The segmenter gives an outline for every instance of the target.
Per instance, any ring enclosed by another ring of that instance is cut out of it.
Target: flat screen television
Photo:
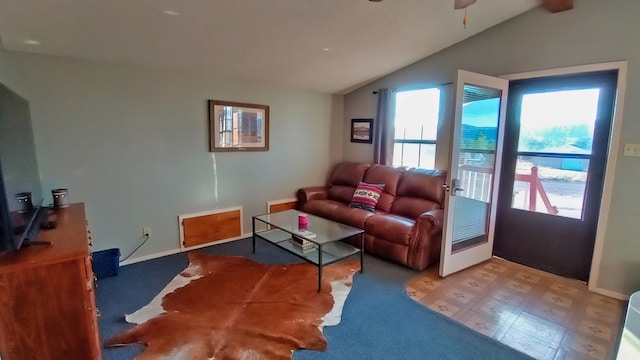
[[[46,216],[46,209],[43,205],[43,197],[39,170],[28,101],[0,83],[0,252],[10,252],[17,251],[35,241],[41,223]]]

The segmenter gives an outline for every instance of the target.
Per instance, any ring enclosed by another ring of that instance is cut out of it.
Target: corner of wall
[[[6,68],[5,55],[6,51],[0,46],[0,82],[5,83],[7,82],[7,73]]]
[[[343,160],[344,156],[344,133],[343,129],[344,117],[344,95],[332,95],[331,102],[331,119],[330,128],[329,151],[329,160],[331,166]]]

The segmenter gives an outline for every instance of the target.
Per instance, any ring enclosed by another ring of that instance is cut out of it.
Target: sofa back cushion
[[[368,163],[342,162],[335,167],[329,179],[328,199],[334,200],[349,204],[358,185],[363,180],[365,173],[370,166]]]
[[[447,171],[415,168],[406,170],[403,175],[398,186],[397,195],[414,197],[432,201],[442,205],[444,204],[444,199],[445,193],[443,185],[446,183],[446,172]]]
[[[439,170],[430,170],[426,169],[412,168],[404,172],[399,182],[397,190],[397,197],[390,212],[399,215],[411,218],[416,218],[422,213],[430,210],[443,208],[445,192],[443,186],[446,181],[446,172]]]
[[[401,177],[404,172],[404,168],[396,168],[389,166],[374,164],[372,164],[366,172],[363,182],[371,184],[384,184],[384,188],[379,200],[377,201],[376,209],[388,213],[390,212],[396,196],[397,195],[398,185]]]

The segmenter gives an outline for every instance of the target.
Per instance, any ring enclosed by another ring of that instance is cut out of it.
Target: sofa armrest
[[[442,231],[442,226],[444,213],[444,209],[435,209],[423,213],[416,219],[409,246],[408,266],[416,270],[421,271],[429,265],[438,261],[440,254]]]
[[[444,214],[444,209],[435,209],[422,213],[416,221],[416,225],[419,222],[427,222],[431,225],[430,228],[429,233],[434,234],[442,231],[442,227]]]
[[[308,187],[299,189],[296,194],[298,201],[299,210],[300,208],[301,210],[305,203],[312,200],[326,200],[328,197],[328,187],[324,186],[316,186],[314,187]]]

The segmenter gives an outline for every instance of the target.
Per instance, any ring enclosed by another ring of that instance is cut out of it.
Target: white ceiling
[[[453,10],[453,0],[386,0],[379,2],[364,0],[1,0],[0,5],[0,38],[5,49],[99,60],[124,64],[209,74],[230,79],[247,80],[333,93],[342,93],[403,67],[508,19],[538,6],[540,0],[480,0],[468,8],[468,24],[465,30],[462,24],[464,10]],[[28,44],[28,40],[38,41],[40,45]],[[165,14],[166,9],[180,15]]]

